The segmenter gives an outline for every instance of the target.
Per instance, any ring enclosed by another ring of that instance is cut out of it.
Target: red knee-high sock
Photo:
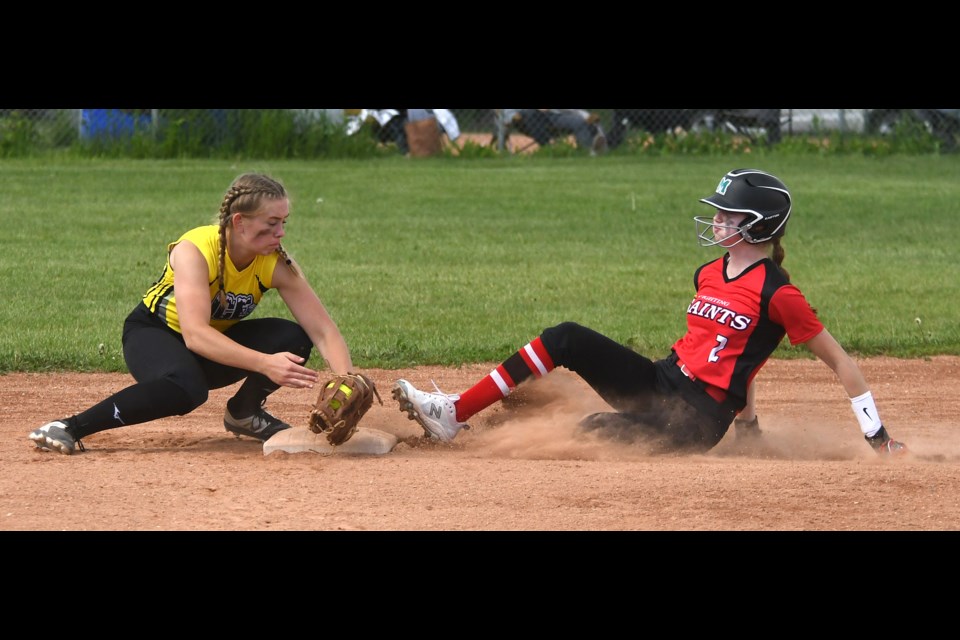
[[[532,375],[538,378],[553,370],[555,366],[552,359],[543,346],[541,339],[537,337],[507,359],[460,396],[456,404],[458,422],[464,422],[478,412],[509,395],[515,387]]]

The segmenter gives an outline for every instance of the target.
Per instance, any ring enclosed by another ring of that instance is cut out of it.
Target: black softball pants
[[[245,416],[259,408],[269,394],[278,389],[278,385],[262,374],[220,364],[198,355],[187,348],[182,335],[170,329],[141,303],[128,316],[124,324],[122,339],[125,362],[136,383],[116,393],[73,418],[74,436],[80,438],[103,430],[141,423],[175,415],[186,415],[207,401],[209,390],[221,388],[245,379],[229,403],[233,414]],[[224,333],[241,345],[263,353],[291,352],[308,359],[313,343],[299,324],[283,318],[264,318],[239,321]]]
[[[593,330],[573,322],[564,322],[541,332],[541,340],[556,366],[562,366],[576,373],[617,412],[592,414],[581,422],[581,428],[614,439],[630,442],[644,442],[655,452],[683,451],[704,452],[715,446],[723,437],[736,414],[731,407],[719,404],[696,383],[684,376],[672,357],[654,361]]]

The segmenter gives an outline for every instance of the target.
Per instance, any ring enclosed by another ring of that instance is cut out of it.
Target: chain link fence
[[[249,110],[207,109],[185,110],[143,109],[0,109],[0,154],[7,156],[23,155],[38,150],[79,147],[136,149],[139,139],[141,154],[157,153],[165,148],[179,155],[208,155],[211,150],[235,151],[248,148],[254,133],[263,139],[265,130],[273,133],[272,140],[255,140],[266,149],[290,147],[290,141],[308,137],[314,142],[292,151],[290,155],[320,155],[333,149],[321,139],[356,137],[365,129],[374,129],[371,137],[380,146],[391,143],[383,132],[387,126],[369,115],[375,112],[396,112],[403,119],[409,110],[309,109],[285,110]],[[633,135],[690,132],[724,132],[775,145],[790,137],[839,133],[854,135],[925,135],[934,138],[943,150],[955,150],[960,132],[960,110],[840,109],[621,109],[546,110],[451,109],[457,125],[457,143],[462,145],[467,141],[496,150],[514,152],[532,146],[532,139],[542,145],[558,139],[570,140],[575,147],[584,144],[571,129],[531,132],[533,117],[517,119],[515,113],[553,111],[579,112],[595,136],[603,136],[603,150],[618,148]]]

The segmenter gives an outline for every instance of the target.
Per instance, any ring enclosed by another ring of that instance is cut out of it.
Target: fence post
[[[497,148],[499,152],[503,152],[505,145],[505,124],[503,118],[503,109],[499,109],[494,111],[497,116],[495,119],[497,130],[497,137],[498,143]]]

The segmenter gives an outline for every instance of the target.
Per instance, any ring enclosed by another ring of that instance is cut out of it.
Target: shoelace
[[[271,414],[262,406],[254,413],[254,416],[259,418],[260,421],[266,425],[265,428],[270,428],[282,423],[282,420]]]
[[[459,399],[459,395],[454,396],[454,394],[448,394],[440,390],[440,389],[433,379],[431,379],[431,383],[432,383],[437,393],[444,396],[450,400],[454,405],[454,411],[456,411],[455,407],[455,403],[456,399]],[[463,424],[463,429],[468,430],[470,429],[469,425]],[[454,412],[454,420],[456,420],[456,416]]]
[[[271,414],[265,409],[266,400],[265,398],[249,418],[237,418],[231,413],[231,417],[235,420],[242,420],[251,419],[250,428],[249,430],[254,433],[261,433],[278,425],[283,424],[282,420]]]
[[[64,431],[69,437],[73,438],[77,449],[81,452],[85,452],[85,448],[81,440],[73,435],[72,431],[72,427],[68,424],[67,428],[64,429]]]
[[[431,379],[431,383],[432,383],[437,393],[446,397],[450,398],[452,394],[448,394],[440,390],[440,389],[433,379]]]

